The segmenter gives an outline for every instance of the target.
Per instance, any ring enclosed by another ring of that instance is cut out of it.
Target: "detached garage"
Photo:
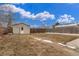
[[[22,23],[17,23],[19,24],[15,24],[11,27],[13,27],[13,34],[30,34],[30,25],[29,25]]]

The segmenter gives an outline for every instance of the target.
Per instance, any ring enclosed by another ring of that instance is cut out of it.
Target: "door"
[[[21,32],[19,33],[24,34],[24,29],[25,28],[21,27]]]

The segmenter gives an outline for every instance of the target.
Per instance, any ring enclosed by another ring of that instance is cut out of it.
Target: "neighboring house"
[[[65,25],[58,25],[53,27],[53,32],[66,33],[79,33],[79,25],[77,24],[69,24]]]
[[[26,24],[22,23],[17,23],[19,24],[15,24],[12,26],[13,30],[13,34],[30,34],[30,26]]]

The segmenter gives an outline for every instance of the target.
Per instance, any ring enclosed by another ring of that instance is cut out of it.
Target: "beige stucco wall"
[[[13,34],[30,34],[30,27],[26,25],[22,24],[18,25],[14,25],[13,28]],[[23,30],[21,30],[21,27],[23,27]]]

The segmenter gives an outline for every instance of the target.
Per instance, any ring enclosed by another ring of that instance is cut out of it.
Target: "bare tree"
[[[11,14],[8,14],[7,17],[8,17],[8,21],[7,28],[9,33],[12,33],[12,22],[13,18],[12,18]]]

